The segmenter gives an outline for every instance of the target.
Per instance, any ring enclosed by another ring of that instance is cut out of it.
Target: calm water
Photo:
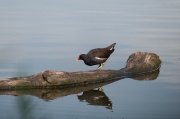
[[[129,78],[122,79],[115,82],[109,82],[109,84],[104,84],[103,88],[104,92],[93,90],[85,91],[84,87],[80,87],[58,90],[49,90],[15,91],[6,92],[0,91],[0,118],[13,118],[17,119],[24,118],[45,118],[80,119],[157,119],[180,119],[180,25],[180,0],[158,0],[154,1],[150,0],[110,0],[94,0],[88,1],[80,0],[76,1],[70,0],[56,0],[52,1],[42,0],[33,0],[29,1],[19,0],[14,1],[0,0],[0,78],[31,75],[47,69],[62,71],[84,71],[96,69],[97,66],[88,67],[82,61],[76,62],[75,61],[79,54],[88,52],[92,48],[108,46],[110,44],[116,42],[115,51],[107,61],[103,69],[119,69],[124,67],[129,55],[135,52],[140,51],[152,52],[158,54],[163,62],[158,76],[155,80],[144,80],[140,81]]]

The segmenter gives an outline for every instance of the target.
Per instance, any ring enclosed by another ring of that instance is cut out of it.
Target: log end
[[[123,69],[125,72],[132,73],[138,73],[142,72],[140,73],[147,72],[156,70],[160,67],[161,63],[161,59],[160,61],[159,56],[153,53],[143,52],[138,52],[131,54],[128,59],[126,65],[127,66]]]

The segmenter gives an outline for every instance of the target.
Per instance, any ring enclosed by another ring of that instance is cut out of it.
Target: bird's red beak
[[[76,61],[80,60],[80,58],[79,56],[76,60]]]

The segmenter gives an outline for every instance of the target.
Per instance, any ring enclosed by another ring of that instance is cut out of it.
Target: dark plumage
[[[76,61],[81,60],[83,60],[86,65],[90,66],[94,65],[98,65],[99,63],[99,67],[96,69],[101,69],[104,65],[104,63],[114,51],[115,50],[114,48],[116,44],[117,43],[113,43],[113,44],[105,48],[98,48],[90,50],[87,54],[82,54],[78,57]]]

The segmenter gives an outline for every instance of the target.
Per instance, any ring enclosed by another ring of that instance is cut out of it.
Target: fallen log
[[[141,52],[136,52],[129,56],[128,60],[127,61],[126,67],[119,70],[96,70],[88,71],[70,72],[66,72],[58,71],[48,70],[35,74],[31,76],[23,77],[16,77],[0,80],[0,90],[7,89],[12,89],[41,88],[47,88],[45,89],[52,88],[59,88],[70,87],[80,85],[86,85],[101,82],[117,79],[117,78],[130,77],[133,75],[138,74],[150,72],[152,72],[160,68],[161,62],[158,55],[154,54],[155,53]]]
[[[113,82],[121,80],[124,78],[117,78],[115,79],[103,82],[95,83],[84,86],[82,85],[74,87],[61,88],[53,89],[38,89],[20,90],[0,90],[0,95],[11,95],[16,96],[25,95],[29,95],[37,97],[46,101],[54,100],[66,96],[74,94],[77,94],[82,92],[86,92],[93,89],[100,87],[102,87],[111,83],[115,83]],[[147,81],[155,80],[158,76],[159,72],[159,69],[155,71],[142,74],[132,75],[129,77],[135,80],[142,81],[146,80]],[[90,94],[89,96],[91,96]]]

